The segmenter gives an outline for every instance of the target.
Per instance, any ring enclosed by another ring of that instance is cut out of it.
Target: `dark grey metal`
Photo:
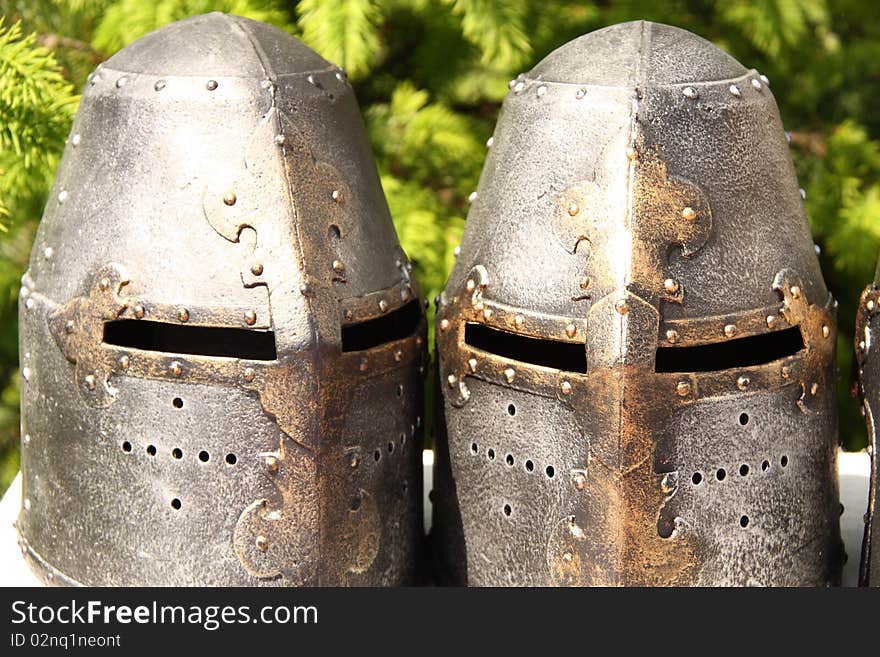
[[[822,279],[789,152],[768,80],[699,37],[674,27],[635,21],[607,28],[574,40],[550,54],[530,72],[512,80],[470,212],[458,259],[438,305],[439,384],[442,395],[435,481],[435,545],[440,555],[440,577],[455,583],[477,585],[823,585],[838,582],[843,555],[838,520],[834,347],[836,306]],[[751,348],[735,340],[764,336],[797,326],[804,348],[766,362],[702,369],[701,355],[679,371],[657,371],[657,351],[728,342],[737,353]],[[581,346],[586,357],[586,374],[571,365],[537,366],[526,352],[508,355],[469,343],[466,325]]]
[[[880,347],[877,343],[880,332],[880,260],[873,281],[861,295],[856,324],[855,347],[858,370],[858,386],[862,404],[862,409],[866,422],[871,460],[871,471],[867,511],[865,515],[865,528],[860,569],[860,584],[864,586],[880,586],[880,542],[880,521],[877,514],[880,507],[880,467],[878,463],[878,439],[875,414],[880,406],[880,366],[878,362]]]
[[[241,18],[214,13],[184,20],[147,35],[105,62],[90,77],[35,242],[20,298],[23,507],[18,523],[23,549],[40,577],[57,583],[99,585],[395,585],[415,583],[421,532],[421,415],[425,361],[424,314],[409,263],[398,244],[354,96],[342,71],[278,29]],[[276,360],[169,353],[104,342],[104,323],[115,319],[275,333]],[[343,330],[379,319],[374,347],[343,350]],[[381,321],[410,310],[410,331],[388,333]]]

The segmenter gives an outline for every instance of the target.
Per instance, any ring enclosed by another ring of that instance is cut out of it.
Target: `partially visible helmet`
[[[20,299],[23,508],[18,521],[23,549],[39,576],[57,583],[97,585],[392,585],[414,583],[421,532],[421,416],[425,351],[423,307],[389,215],[355,99],[342,71],[275,27],[213,12],[176,23],[149,34],[116,54],[91,74],[34,246]]]
[[[880,586],[880,518],[877,513],[880,506],[880,491],[878,457],[878,439],[875,415],[880,408],[880,343],[880,261],[878,263],[874,282],[866,288],[862,294],[856,320],[855,346],[858,375],[858,382],[867,429],[871,459],[871,472],[867,511],[865,515],[865,531],[861,558],[860,583],[865,586]]]
[[[439,303],[437,339],[443,400],[434,491],[436,545],[442,556],[441,578],[474,585],[818,585],[838,582],[842,560],[838,515],[834,303],[823,281],[782,127],[768,80],[694,34],[664,25],[636,21],[599,30],[562,46],[510,85],[462,240],[460,254]]]

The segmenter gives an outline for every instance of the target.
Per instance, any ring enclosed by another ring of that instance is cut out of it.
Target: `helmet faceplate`
[[[823,283],[780,119],[768,82],[701,38],[669,26],[635,21],[574,39],[514,81],[502,110],[453,272],[439,303],[437,335],[443,398],[435,490],[435,523],[444,576],[455,582],[479,585],[810,585],[836,582],[841,564],[836,473],[836,423],[834,374],[835,304]]]
[[[59,582],[98,585],[390,585],[414,582],[421,527],[420,429],[425,351],[423,307],[389,216],[353,93],[343,73],[287,34],[263,24],[215,13],[181,21],[146,36],[111,58],[91,75],[34,246],[20,297],[24,505],[18,522],[23,548],[41,575]]]

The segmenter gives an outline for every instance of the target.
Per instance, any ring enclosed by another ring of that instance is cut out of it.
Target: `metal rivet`
[[[562,556],[562,560],[565,562],[571,562],[573,558],[573,557],[572,553],[568,551],[566,551]]]
[[[805,189],[803,188],[799,188],[799,193],[802,199],[802,200],[806,200],[807,194]]]
[[[626,156],[630,161],[638,159],[638,152],[636,148],[632,147],[628,147],[626,150]]]
[[[277,458],[273,455],[265,456],[265,464],[268,472],[273,473],[277,473],[279,469],[279,462]]]
[[[312,292],[312,288],[311,287],[308,283],[302,283],[299,288],[302,295],[306,296],[310,296]]]
[[[579,281],[579,287],[582,289],[587,289],[589,286],[591,281],[590,277],[586,276],[582,276]]]
[[[267,538],[264,536],[260,535],[256,537],[255,542],[257,549],[264,552],[267,551],[269,546]]]
[[[518,94],[522,91],[524,87],[524,83],[521,81],[517,82],[516,82],[513,88],[513,91]]]
[[[21,374],[23,378],[25,381],[29,381],[31,373],[31,370],[27,367],[23,367],[21,370]]]
[[[449,387],[454,387],[457,382],[457,377],[453,374],[449,374],[447,377],[447,382]]]
[[[518,314],[514,316],[514,323],[517,328],[521,328],[523,326],[524,322],[524,318],[522,315]]]
[[[745,376],[740,376],[737,380],[737,387],[741,390],[745,390],[749,387],[750,383],[750,379]]]
[[[586,89],[582,88],[581,88],[577,90],[575,95],[577,100],[583,99],[587,93]]]
[[[353,453],[350,457],[349,462],[350,467],[352,468],[356,468],[359,464],[359,458],[357,454]]]
[[[54,251],[52,247],[46,247],[44,250],[44,258],[47,260],[51,259],[54,254]]]
[[[781,369],[781,374],[783,378],[787,379],[790,377],[791,373],[791,367],[787,365],[784,365]]]
[[[31,438],[29,434],[25,434],[23,437],[23,444],[26,445],[30,444],[31,440]]]
[[[128,355],[122,355],[118,360],[119,365],[123,370],[127,370],[130,365],[130,359]]]
[[[469,194],[468,199],[468,203],[473,203],[478,197],[478,195],[476,191],[474,191]]]
[[[624,299],[620,299],[615,302],[615,309],[619,314],[624,315],[629,312],[629,307],[628,302]]]
[[[762,89],[762,84],[760,80],[756,79],[752,79],[751,82],[752,87],[756,89],[757,91],[761,91]]]
[[[681,215],[685,220],[692,221],[696,219],[697,214],[694,209],[689,206],[682,209]]]
[[[230,191],[231,192],[226,192],[223,196],[223,202],[228,206],[232,206],[237,202],[237,197],[235,193]]]
[[[122,88],[127,82],[127,78],[125,76],[118,78],[115,84],[116,88]]]
[[[34,306],[34,302],[33,298],[27,298],[25,302],[25,307],[27,310],[31,310]]]
[[[160,91],[164,89],[166,85],[165,81],[160,79],[155,82],[154,87],[155,91]]]
[[[337,203],[341,202],[341,200],[342,196],[340,191],[338,190],[333,190],[330,195],[332,200]]]
[[[795,299],[796,299],[800,298],[801,292],[799,286],[792,286],[790,289],[791,296]]]
[[[779,319],[777,315],[768,315],[766,318],[766,323],[768,327],[772,329],[776,326]]]
[[[182,375],[183,369],[181,363],[177,361],[173,361],[170,366],[170,370],[173,375],[178,377]]]
[[[472,373],[475,373],[477,368],[478,363],[476,359],[472,357],[468,360],[468,364],[469,368]]]
[[[679,285],[674,279],[668,278],[664,280],[664,288],[668,294],[676,294],[679,290]]]
[[[691,391],[691,384],[686,381],[679,381],[676,386],[676,392],[679,396],[684,397],[688,396]]]
[[[491,319],[494,313],[492,309],[491,308],[487,308],[483,310],[483,319],[487,321]]]
[[[729,92],[734,96],[736,97],[740,97],[741,93],[737,85],[736,85],[731,84],[729,88]]]
[[[133,307],[133,311],[137,319],[143,318],[145,315],[145,309],[143,305],[138,304]]]
[[[765,85],[769,85],[769,80],[767,76],[763,74],[760,74],[759,77],[761,80]]]
[[[573,338],[577,333],[577,326],[573,323],[569,323],[566,327],[565,331],[569,338]]]
[[[85,377],[84,381],[86,386],[89,390],[96,390],[97,381],[96,377],[92,374],[90,374]]]
[[[23,504],[25,510],[28,511],[31,509],[31,505],[32,505],[30,498],[25,498]],[[49,573],[50,576],[53,573]]]
[[[276,145],[282,146],[285,144],[286,140],[285,135],[280,133],[275,136],[274,140]]]
[[[471,292],[475,290],[476,286],[476,284],[474,280],[469,278],[466,282],[466,287],[467,291]]]
[[[99,286],[100,291],[105,291],[109,290],[110,282],[109,278],[103,277],[105,278],[100,279],[98,287]]]
[[[570,382],[568,381],[564,381],[560,383],[561,392],[565,395],[569,395],[572,391],[572,386]]]
[[[453,253],[454,257],[458,257],[460,254],[460,250],[461,252],[460,246],[456,246],[455,248],[454,246]]]
[[[388,308],[389,308],[388,303],[384,300],[380,300],[378,306],[381,312],[387,312]]]
[[[345,272],[345,267],[344,263],[340,260],[334,260],[332,263],[332,267],[334,271],[341,274]]]
[[[75,329],[75,325],[73,321],[69,320],[65,322],[65,330],[68,334],[73,333]]]
[[[206,86],[207,90],[212,91],[217,89],[218,85],[218,84],[216,80],[209,80],[206,84]]]
[[[568,212],[570,216],[576,216],[579,212],[579,207],[577,203],[576,202],[572,202],[569,206],[568,208]]]
[[[830,329],[827,325],[823,325],[822,328],[822,333],[824,338],[828,338],[830,334]]]
[[[449,328],[450,324],[449,320],[447,319],[442,319],[440,322],[440,327],[441,331],[445,331]]]
[[[68,194],[67,190],[62,190],[58,193],[57,197],[58,203],[63,204],[66,200],[68,198]]]
[[[182,307],[177,309],[177,319],[181,322],[185,323],[189,320],[190,316],[188,309]]]
[[[874,300],[873,299],[869,299],[866,303],[866,307],[868,311],[872,311],[874,310],[876,305]]]
[[[259,276],[263,274],[264,268],[261,263],[254,263],[250,268],[251,273],[256,276]]]
[[[723,330],[725,337],[731,338],[735,336],[737,332],[737,327],[733,324],[728,324],[724,326]]]
[[[669,343],[673,344],[677,343],[679,339],[679,335],[677,331],[673,329],[666,330],[666,338]]]
[[[345,320],[349,321],[353,319],[353,311],[350,309],[346,309],[343,314]]]
[[[544,85],[539,85],[536,91],[538,97],[542,96],[546,93],[547,89],[548,88]]]
[[[504,371],[504,376],[508,383],[512,383],[515,379],[516,373],[512,368],[506,368]]]
[[[246,368],[244,371],[244,377],[247,382],[253,382],[255,379],[255,370],[252,368]]]
[[[690,99],[695,99],[699,97],[699,92],[693,87],[688,86],[682,89],[682,92],[684,96]]]
[[[393,357],[396,362],[401,362],[403,358],[403,352],[400,350],[396,350]]]
[[[490,137],[487,141],[486,143],[486,147],[489,148],[491,148],[494,143],[494,137]]]
[[[406,301],[408,301],[411,295],[411,291],[409,287],[408,286],[403,288],[402,288],[399,295],[401,300],[405,302]]]
[[[257,317],[255,310],[247,310],[244,314],[244,320],[247,325],[253,325],[256,323]]]
[[[81,141],[81,136],[78,132],[72,136],[71,141],[72,145],[75,147],[79,145]]]
[[[815,396],[818,390],[818,383],[814,382],[811,387],[810,391],[811,395]]]

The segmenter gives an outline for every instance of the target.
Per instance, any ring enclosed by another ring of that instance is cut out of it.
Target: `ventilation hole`
[[[229,465],[235,465],[237,462],[237,456],[233,453],[228,453],[225,458],[225,462]]]
[[[534,464],[531,460],[527,460],[525,463],[525,467],[527,471],[531,472],[534,471]]]
[[[692,476],[692,483],[695,485],[699,485],[702,481],[703,478],[701,473],[699,472],[695,472]]]
[[[381,451],[377,448],[374,452],[373,457],[374,455],[374,461],[378,462],[381,458]]]
[[[179,448],[175,448],[172,450],[172,454],[173,458],[177,459],[181,459],[183,457],[183,453],[181,449]]]
[[[495,459],[495,454],[494,449],[490,448],[489,448],[487,452],[487,455],[490,461]]]
[[[783,455],[780,460],[780,463],[782,467],[786,467],[788,464],[788,457],[785,455]]]
[[[552,465],[548,465],[545,470],[545,473],[548,478],[553,478],[555,475],[555,470],[553,466]]]
[[[172,404],[175,408],[180,409],[182,408],[184,404],[182,399],[178,397],[175,397],[172,402]]]
[[[509,504],[505,504],[503,508],[503,511],[506,516],[510,516],[512,512],[512,508]]]
[[[513,466],[514,464],[514,458],[511,454],[507,454],[505,459],[508,466]]]
[[[394,443],[391,441],[389,441],[387,447],[389,453],[393,453],[394,449]]]
[[[405,433],[401,433],[400,436],[400,444],[401,446],[405,445],[407,437]]]
[[[721,468],[719,468],[716,473],[716,477],[718,481],[721,481],[725,479],[727,474],[725,469]]]
[[[765,460],[762,463],[761,467],[762,471],[766,471],[769,469],[770,465],[769,461]]]
[[[471,445],[471,449],[472,453],[476,454],[478,451],[478,446],[476,442],[473,442]]]
[[[208,462],[210,458],[210,456],[208,452],[204,450],[202,450],[201,452],[200,450],[198,457],[200,461],[204,462]]]
[[[747,476],[749,473],[750,469],[748,465],[746,464],[742,464],[739,469],[739,474],[742,476]]]
[[[122,450],[127,453],[130,453],[132,450],[132,444],[128,441],[124,441],[122,444]]]
[[[398,398],[402,397],[403,395],[403,387],[402,385],[398,385],[396,389],[396,394]]]
[[[658,519],[657,527],[658,535],[662,538],[666,539],[672,536],[674,529],[674,523],[673,519],[663,516]]]
[[[745,515],[741,516],[741,517],[739,522],[741,527],[746,528],[749,524],[749,520],[748,516]]]
[[[739,421],[740,425],[744,426],[748,424],[749,420],[749,415],[746,413],[741,413],[739,417]]]
[[[533,338],[495,329],[482,324],[467,323],[465,329],[465,342],[474,348],[506,358],[540,366],[574,372],[587,373],[586,351],[583,344]]]
[[[417,299],[399,308],[374,319],[342,327],[342,352],[349,352],[360,351],[373,348],[390,342],[406,338],[414,334],[420,324],[422,316],[421,305]],[[398,390],[398,396],[402,396],[403,390],[399,385]]]
[[[124,319],[104,323],[103,343],[124,347],[156,352],[267,361],[276,360],[275,332],[229,327],[212,327],[174,324],[144,320]],[[177,406],[177,398],[173,403],[178,408],[183,406]]]
[[[769,363],[796,354],[805,347],[800,329],[796,326],[787,329],[710,344],[681,347],[662,347],[657,349],[655,364],[655,372],[706,372],[748,367]]]
[[[351,511],[358,511],[361,505],[361,500],[360,496],[355,496],[357,497],[353,497],[350,503],[350,507]]]
[[[510,416],[515,416],[516,412],[516,408],[514,404],[509,404],[507,408],[507,411]]]
[[[329,227],[328,234],[331,240],[336,240],[341,238],[341,232],[339,226],[335,224],[331,224]]]
[[[182,505],[181,499],[175,498],[173,499],[172,499],[170,504],[173,509],[177,510],[181,509]]]
[[[155,456],[157,453],[157,448],[153,445],[148,445],[146,448],[146,453],[150,456]]]

